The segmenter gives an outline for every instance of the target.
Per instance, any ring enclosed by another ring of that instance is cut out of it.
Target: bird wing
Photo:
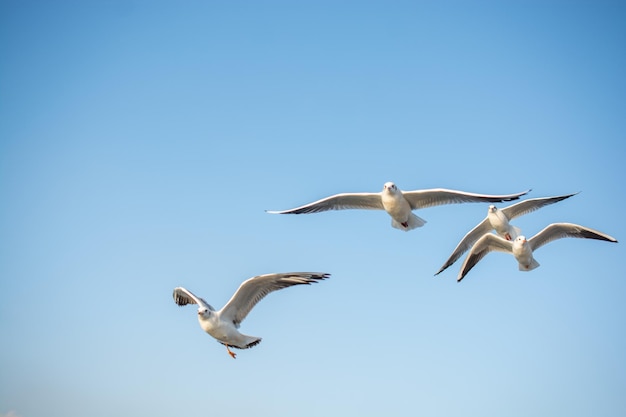
[[[448,259],[435,275],[437,275],[442,272],[454,263],[482,236],[490,232],[492,227],[487,217],[484,220],[466,234],[462,240],[458,244]]]
[[[266,211],[272,214],[295,214],[314,213],[332,210],[355,209],[384,209],[382,204],[381,193],[343,193],[327,197],[317,201],[292,209],[280,211]]]
[[[512,253],[512,242],[506,240],[492,233],[487,233],[482,237],[473,245],[462,266],[457,279],[460,282],[469,271],[484,257],[491,251],[499,251],[508,253]]]
[[[173,291],[173,297],[176,304],[183,306],[189,304],[197,304],[206,308],[210,310],[214,310],[214,308],[208,304],[205,300],[195,295],[190,291],[182,287],[176,287]]]
[[[520,193],[505,195],[493,195],[469,193],[460,191],[439,188],[413,191],[403,191],[403,195],[409,203],[412,209],[424,208],[447,204],[474,202],[499,202],[515,200],[531,191],[531,189]]]
[[[506,216],[510,220],[523,215],[534,211],[545,206],[561,201],[579,193],[573,193],[573,194],[551,197],[529,199],[522,201],[502,209],[501,210]]]
[[[617,242],[617,240],[611,236],[587,227],[570,223],[554,223],[547,226],[533,237],[529,239],[529,243],[533,251],[548,243],[557,239],[570,237],[571,238],[584,238],[601,240],[613,242]]]
[[[279,273],[267,274],[253,277],[243,282],[232,297],[219,313],[224,320],[231,320],[237,328],[255,305],[262,299],[271,292],[296,285],[307,285],[330,277],[330,274],[324,273],[302,272],[296,272],[294,273]]]

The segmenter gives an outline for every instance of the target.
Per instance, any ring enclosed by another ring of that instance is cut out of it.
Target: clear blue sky
[[[623,2],[590,1],[448,2],[397,2],[27,1],[0,1],[0,410],[1,417],[218,416],[569,416],[622,416],[626,414],[626,336],[625,223],[626,7]],[[268,215],[265,210],[287,209],[339,192],[378,192],[387,180],[406,190],[440,187],[483,193],[512,193],[532,188],[531,198],[582,191],[578,196],[518,219],[515,224],[530,236],[552,222],[576,222],[613,235],[620,244],[564,238],[536,251],[541,267],[529,273],[519,272],[513,256],[491,253],[458,284],[455,279],[461,262],[433,277],[464,234],[486,216],[486,204],[451,205],[417,211],[429,223],[407,234],[392,228],[385,212],[347,211],[295,216]],[[263,343],[231,359],[224,348],[199,328],[194,307],[179,308],[172,300],[172,288],[183,285],[220,308],[243,280],[258,274],[298,270],[330,272],[333,278],[315,286],[290,288],[267,296],[242,324],[242,332],[263,338]]]

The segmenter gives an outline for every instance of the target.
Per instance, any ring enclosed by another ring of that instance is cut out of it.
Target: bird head
[[[211,314],[211,310],[205,307],[199,307],[198,310],[198,315],[199,317],[208,318]]]
[[[495,213],[497,210],[496,206],[494,205],[489,205],[488,211],[491,213]]]
[[[397,189],[396,185],[392,182],[387,182],[384,184],[384,188],[383,190],[391,193],[395,193],[397,190]]]
[[[514,239],[514,245],[521,246],[522,246],[526,245],[527,241],[526,237],[522,235],[519,236]]]

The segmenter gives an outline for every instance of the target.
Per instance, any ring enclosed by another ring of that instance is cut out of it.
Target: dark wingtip
[[[331,274],[329,273],[313,273],[308,279],[310,280],[305,283],[305,284],[309,285],[312,283],[316,283],[323,280],[330,278]]]
[[[582,191],[578,191],[576,192],[560,196],[562,200],[569,198],[576,195],[580,193]]]

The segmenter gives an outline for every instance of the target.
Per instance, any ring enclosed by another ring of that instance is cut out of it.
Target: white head
[[[202,318],[207,319],[211,316],[212,312],[210,309],[202,306],[198,308],[198,318]]]
[[[525,236],[521,235],[517,237],[516,237],[514,241],[513,242],[514,246],[522,247],[527,244],[527,240]]]
[[[496,206],[494,205],[489,205],[488,212],[491,213],[495,213],[497,210]]]
[[[395,184],[392,182],[386,182],[384,185],[383,191],[385,191],[393,194],[397,192],[397,188]]]

